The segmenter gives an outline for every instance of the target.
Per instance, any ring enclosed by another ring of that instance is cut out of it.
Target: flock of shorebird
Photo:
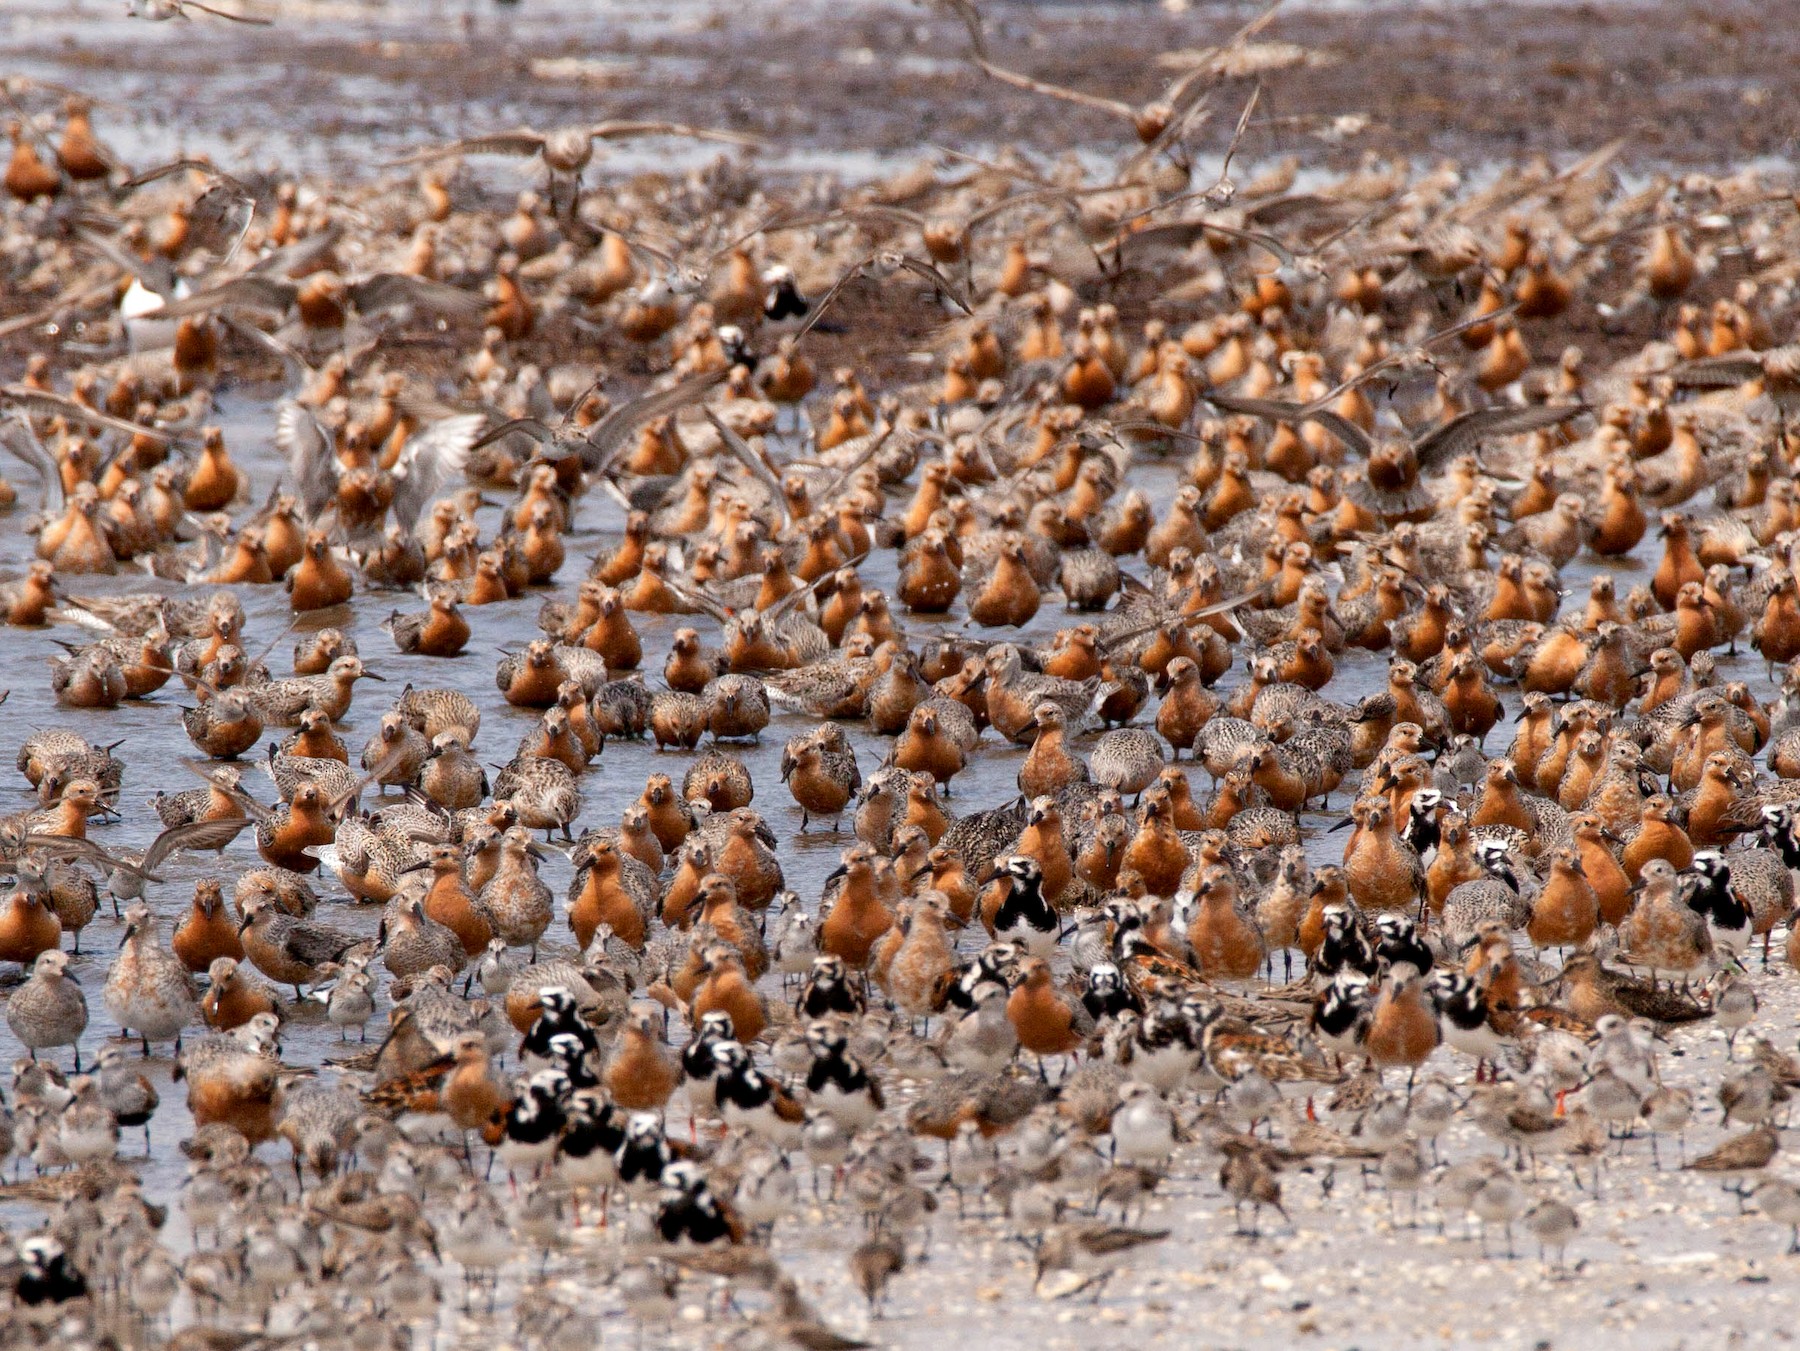
[[[196,1345],[393,1346],[446,1299],[443,1272],[510,1288],[507,1326],[534,1345],[592,1345],[592,1312],[542,1276],[551,1260],[650,1328],[666,1327],[693,1276],[734,1288],[718,1316],[781,1345],[848,1347],[776,1252],[803,1207],[867,1227],[847,1266],[874,1315],[942,1226],[991,1226],[1025,1240],[1040,1295],[1091,1289],[1165,1239],[1170,1169],[1203,1167],[1251,1237],[1298,1173],[1353,1160],[1417,1220],[1420,1191],[1510,1253],[1517,1224],[1560,1262],[1583,1214],[1539,1178],[1554,1157],[1594,1206],[1611,1136],[1628,1163],[1712,1173],[1800,1242],[1800,1189],[1780,1175],[1781,1122],[1800,1062],[1758,1030],[1759,990],[1800,961],[1800,598],[1797,583],[1800,346],[1792,346],[1800,200],[1754,174],[1622,181],[1615,144],[1559,169],[1532,159],[1475,186],[1456,166],[1368,162],[1297,189],[1297,158],[1232,179],[1236,154],[1290,119],[1257,118],[1263,86],[1307,54],[1247,24],[1141,108],[1040,82],[998,63],[980,12],[958,4],[975,70],[1027,93],[1118,113],[1136,138],[1104,182],[1014,153],[789,201],[735,147],[699,173],[584,182],[606,142],[639,135],[760,144],[750,130],[619,121],[431,146],[372,184],[241,178],[199,159],[131,175],[97,138],[88,102],[17,80],[0,240],[9,382],[0,386],[0,445],[22,464],[38,563],[0,588],[4,623],[67,634],[49,679],[69,718],[17,748],[35,804],[0,820],[0,963],[17,964],[3,1016],[23,1048],[0,1121],[1,1202],[45,1212],[1,1257],[7,1346],[174,1335]],[[450,660],[536,589],[540,637],[500,660],[493,700],[536,717],[507,762],[466,693],[408,685],[375,716],[353,620],[392,609],[380,630],[399,652]],[[143,810],[100,712],[132,699],[180,712],[194,786],[152,798],[163,829],[142,852],[108,844],[109,820]],[[279,481],[254,483],[209,418],[216,389],[278,382]],[[1663,1081],[1667,1029],[1708,1019],[1728,1037],[1720,1140],[1689,1159],[1683,1135],[1714,1108],[1714,1085]],[[172,1092],[193,1118],[179,1195],[147,1197],[134,1163]],[[821,896],[788,888],[782,837],[830,829],[844,846]],[[497,208],[461,164],[483,154],[535,158],[543,184]],[[248,635],[243,598],[279,585],[300,622],[288,675],[284,634]],[[645,786],[615,821],[584,810],[584,778],[602,760]],[[283,1026],[298,1019],[357,1036],[318,1065],[284,1059]],[[759,784],[740,748],[796,712],[808,722]],[[1183,148],[1213,116],[1242,111],[1216,177]],[[625,526],[585,565],[563,537],[616,501]],[[344,900],[382,910],[374,940],[330,921]],[[1594,555],[1628,571],[1567,592],[1564,572]],[[1010,745],[997,802],[966,789]],[[189,902],[170,865],[212,851]],[[90,996],[129,1034],[95,1045]],[[180,1204],[193,1242],[164,1241],[165,1200]],[[561,899],[539,873],[560,854],[575,871]],[[1656,524],[1661,556],[1628,559]]]

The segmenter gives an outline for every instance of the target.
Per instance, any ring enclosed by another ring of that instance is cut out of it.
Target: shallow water
[[[415,596],[361,591],[349,607],[297,618],[295,633],[334,623],[356,637],[367,664],[389,683],[363,682],[341,732],[354,757],[403,683],[449,686],[472,696],[484,711],[477,751],[489,762],[503,762],[535,717],[500,700],[492,677],[499,652],[530,640],[543,590],[510,602],[468,611],[477,636],[463,656],[450,660],[400,655],[377,626],[392,609],[416,606]],[[143,847],[160,826],[147,801],[152,792],[192,785],[177,761],[194,754],[181,729],[175,706],[186,701],[173,688],[111,712],[72,712],[54,707],[43,661],[57,651],[53,640],[79,637],[69,629],[34,631],[0,630],[10,675],[0,758],[32,728],[68,724],[99,744],[118,741],[128,766],[120,799],[122,821],[95,825],[92,836],[106,846]],[[755,804],[783,838],[781,854],[788,884],[811,906],[851,836],[820,825],[801,835],[799,811],[779,783],[779,750],[786,737],[815,725],[803,716],[778,714],[758,746],[731,747],[748,764],[759,791]],[[651,773],[666,772],[679,780],[692,756],[655,751],[649,743],[614,740],[580,782],[585,804],[576,829],[614,823]],[[187,1167],[175,1145],[191,1130],[182,1084],[171,1081],[170,1047],[162,1045],[146,1066],[164,1099],[142,1169],[147,1195],[173,1202]],[[261,501],[280,470],[272,451],[270,391],[239,389],[221,396],[217,416],[234,455],[253,475],[252,500]],[[162,934],[186,910],[195,878],[215,874],[227,884],[256,861],[252,837],[246,834],[219,860],[184,855],[166,866],[167,882],[152,886],[147,899],[162,922]],[[82,936],[82,954],[71,967],[88,994],[92,1022],[83,1043],[91,1056],[101,1039],[117,1034],[99,995],[122,930],[105,907]],[[973,765],[954,781],[950,807],[957,813],[1008,799],[1023,753],[988,734]],[[556,593],[569,594],[594,550],[610,545],[622,523],[617,504],[595,492],[580,503]],[[269,664],[278,675],[288,671],[294,635],[281,588],[238,587],[248,615],[248,650],[274,643]],[[328,1059],[344,1050],[312,1004],[298,1009],[282,1031],[287,1063],[333,1075]],[[802,1254],[797,1270],[833,1272],[838,1263],[830,1245],[844,1234],[842,1214],[818,1214],[816,1223],[778,1230],[777,1251],[818,1249],[816,1269]],[[1347,701],[1382,685],[1386,658],[1354,650],[1343,657],[1329,693]],[[314,879],[326,900],[316,919],[372,936],[381,908],[353,905],[329,878]],[[647,649],[644,667],[655,685],[672,629],[690,622],[712,633],[710,621],[688,617],[634,616]],[[1329,809],[1306,818],[1308,854],[1317,862],[1339,860],[1345,836],[1324,833],[1339,812]],[[1180,1278],[1184,1264],[1171,1244],[1134,1265],[1134,1278],[1151,1281]],[[1145,464],[1132,479],[1156,501],[1166,501],[1180,469],[1176,462]],[[1070,619],[1052,595],[1020,638],[1041,641]],[[73,579],[75,591],[125,595],[145,588],[143,578]],[[876,767],[892,743],[858,728],[853,734],[865,775]],[[0,542],[0,568],[16,570],[30,558],[30,540],[11,530]],[[895,554],[886,551],[869,558],[861,570],[869,582],[892,590]],[[1633,558],[1608,565],[1626,588],[1655,556],[1649,540]],[[1759,661],[1721,663],[1769,697]],[[565,922],[557,920],[542,947],[547,955],[574,951]],[[1584,558],[1565,573],[1577,601],[1598,564]],[[0,1206],[0,1224],[30,1227],[37,1213],[23,1206]],[[570,869],[554,857],[543,868],[561,903]],[[21,776],[6,791],[12,809],[33,804]],[[253,770],[247,785],[266,801],[275,796],[265,774]],[[178,1209],[164,1240],[181,1252],[186,1242]],[[21,1053],[8,1030],[0,1026],[0,1064]],[[960,623],[954,616],[942,623],[908,620],[914,636]],[[907,1326],[903,1341],[925,1336],[934,1320],[925,1315]],[[497,506],[479,517],[485,534],[495,529]],[[770,998],[781,999],[779,979],[763,981]],[[943,1297],[971,1295],[952,1280]],[[264,1147],[265,1156],[286,1157],[280,1143]],[[140,1141],[128,1136],[121,1151],[133,1155]],[[378,1010],[372,1034],[379,1039],[385,1013]],[[1490,739],[1498,745],[1510,734],[1503,724]],[[1220,683],[1227,690],[1242,677],[1235,671]]]
[[[1164,1187],[1146,1222],[1177,1228],[1178,1240],[1146,1252],[1098,1308],[1065,1325],[1071,1309],[1032,1302],[1022,1248],[1002,1240],[994,1221],[937,1222],[938,1259],[901,1279],[892,1322],[870,1325],[842,1274],[841,1254],[858,1238],[857,1220],[836,1206],[779,1226],[773,1246],[836,1323],[899,1345],[930,1345],[1015,1296],[1029,1301],[1003,1326],[983,1328],[992,1345],[1081,1345],[1129,1323],[1134,1342],[1184,1341],[1183,1307],[1231,1305],[1236,1344],[1282,1344],[1300,1314],[1290,1281],[1320,1281],[1315,1268],[1326,1263],[1344,1301],[1337,1315],[1345,1332],[1379,1321],[1357,1293],[1397,1269],[1429,1270],[1448,1283],[1466,1278],[1477,1249],[1469,1242],[1387,1227],[1382,1198],[1345,1202],[1355,1179],[1322,1196],[1310,1179],[1290,1179],[1287,1198],[1297,1231],[1257,1247],[1238,1247],[1205,1171],[1190,1164]],[[543,597],[571,594],[594,551],[611,545],[623,523],[619,507],[605,494],[591,493],[579,505],[557,587],[468,613],[477,635],[464,655],[450,660],[400,655],[378,626],[391,610],[419,604],[409,593],[361,592],[345,609],[298,617],[296,632],[334,624],[356,637],[366,662],[389,683],[363,682],[341,732],[354,757],[404,683],[449,686],[472,696],[484,711],[477,751],[489,762],[504,762],[535,716],[502,702],[492,679],[499,652],[530,640]],[[95,823],[93,836],[105,846],[142,848],[159,829],[148,796],[193,785],[178,760],[194,753],[178,722],[176,688],[108,713],[60,711],[50,700],[46,659],[77,630],[0,630],[11,694],[0,716],[0,762],[31,728],[69,724],[97,743],[119,741],[127,766],[118,823]],[[1589,1286],[1614,1290],[1642,1276],[1641,1263],[1683,1261],[1702,1244],[1714,1257],[1673,1271],[1687,1276],[1696,1295],[1712,1290],[1720,1262],[1737,1262],[1752,1280],[1773,1244],[1768,1224],[1753,1220],[1702,1238],[1675,1218],[1685,1204],[1708,1216],[1729,1211],[1699,1178],[1623,1173],[1636,1209],[1580,1242],[1596,1270]],[[755,804],[780,834],[787,882],[811,907],[851,836],[820,826],[799,834],[800,814],[779,782],[779,751],[786,738],[815,724],[803,716],[778,714],[758,746],[731,747],[747,762],[759,791]],[[585,804],[576,828],[614,824],[652,772],[680,778],[692,756],[614,740],[580,782]],[[216,416],[235,457],[252,475],[251,501],[261,501],[281,471],[272,449],[273,388],[236,388],[220,395]],[[188,1165],[175,1146],[191,1131],[183,1085],[172,1081],[170,1047],[162,1045],[146,1066],[163,1099],[142,1171],[147,1195],[173,1203]],[[183,856],[147,896],[167,935],[202,875],[231,880],[258,861],[249,834],[218,859]],[[105,907],[86,931],[73,969],[90,999],[89,1054],[116,1031],[99,996],[122,929]],[[953,784],[956,813],[1010,799],[1023,752],[987,734],[978,758]],[[238,588],[249,617],[248,650],[271,644],[270,667],[285,675],[294,641],[283,591],[274,586]],[[342,1046],[313,1006],[304,1006],[283,1029],[285,1061],[329,1076]],[[1386,657],[1355,650],[1343,655],[1328,694],[1347,702],[1382,685]],[[1710,1033],[1682,1031],[1672,1039],[1686,1057],[1668,1070],[1695,1084],[1715,1081],[1723,1051]],[[654,686],[674,628],[693,622],[710,638],[716,627],[703,618],[636,616]],[[380,907],[352,905],[329,879],[320,879],[323,922],[372,936]],[[1305,817],[1307,853],[1316,862],[1340,860],[1345,836],[1325,833],[1346,800],[1341,794],[1331,809]],[[1790,1026],[1796,1007],[1786,978],[1757,977],[1770,1028]],[[1179,460],[1141,464],[1130,483],[1166,503],[1180,474]],[[123,594],[166,585],[128,576],[71,580],[76,592]],[[1627,590],[1657,557],[1654,536],[1630,558],[1604,564]],[[564,1267],[583,1301],[611,1317],[620,1316],[575,1257]],[[15,529],[0,535],[0,571],[16,572],[31,558],[31,540]],[[1040,642],[1070,620],[1052,594],[1020,639]],[[1766,699],[1775,693],[1753,653],[1720,664]],[[858,728],[852,734],[866,776],[892,743]],[[1492,1150],[1465,1122],[1445,1137],[1450,1157]],[[892,590],[896,555],[882,551],[860,568],[869,583]],[[1563,574],[1575,605],[1601,561],[1583,557]],[[21,775],[0,780],[0,809],[34,806]],[[0,1222],[17,1233],[39,1222],[36,1208],[0,1203]],[[559,919],[546,937],[545,954],[573,952],[566,925]],[[178,1254],[190,1243],[177,1207],[163,1239]],[[554,857],[543,868],[561,904],[570,869]],[[944,621],[906,620],[915,638],[961,623],[959,613]],[[531,1272],[523,1262],[503,1283],[502,1308]],[[9,1030],[0,1024],[0,1065],[21,1053]],[[253,770],[247,785],[266,802],[275,796],[265,775]],[[1442,1051],[1434,1064],[1466,1077],[1461,1059]],[[497,505],[478,516],[485,538],[497,527]],[[471,1333],[448,1306],[442,1331]],[[452,1304],[458,1288],[454,1265],[444,1268]],[[285,1162],[287,1149],[277,1142],[261,1154]],[[1505,1279],[1536,1283],[1521,1263]],[[1505,723],[1489,739],[1495,750],[1511,735]],[[385,1000],[372,1023],[373,1037],[384,1027]],[[121,1152],[135,1155],[141,1139],[130,1134]],[[28,479],[15,473],[27,504],[33,499]],[[779,981],[770,977],[763,989],[779,1001]],[[1241,681],[1241,669],[1219,683],[1225,691]],[[1505,1343],[1534,1321],[1508,1326]],[[1395,1345],[1416,1341],[1396,1326]],[[1342,1223],[1346,1203],[1362,1217]]]

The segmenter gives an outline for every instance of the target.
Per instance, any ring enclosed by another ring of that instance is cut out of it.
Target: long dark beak
[[[366,678],[386,683],[387,679],[386,677],[372,671],[365,669],[362,674]]]
[[[1356,824],[1354,817],[1347,817],[1340,820],[1328,829],[1327,833],[1333,833]]]

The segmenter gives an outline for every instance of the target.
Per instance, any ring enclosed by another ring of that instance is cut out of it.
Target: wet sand
[[[246,170],[275,161],[366,175],[377,158],[423,142],[521,124],[543,127],[608,117],[659,117],[757,132],[781,143],[776,168],[854,178],[906,166],[935,144],[971,151],[1009,144],[1046,156],[1123,149],[1129,130],[1107,115],[1035,98],[985,80],[963,60],[968,39],[957,21],[912,2],[736,7],[706,2],[597,7],[568,0],[531,0],[514,10],[484,3],[284,3],[276,29],[127,21],[100,0],[14,0],[0,20],[10,72],[69,82],[121,104],[165,150],[170,139]],[[1334,145],[1287,124],[1254,127],[1243,145],[1250,161],[1296,154],[1308,163],[1347,168],[1363,155],[1454,156],[1468,165],[1541,153],[1557,156],[1628,136],[1627,166],[1708,172],[1793,155],[1797,117],[1786,91],[1800,46],[1800,4],[1288,5],[1263,35],[1316,53],[1315,64],[1266,74],[1258,121],[1362,113],[1372,121],[1358,136]],[[1195,4],[1178,14],[1146,5],[995,5],[985,6],[994,57],[1039,77],[1134,103],[1154,98],[1168,77],[1156,56],[1217,41],[1257,11],[1252,5]],[[1203,156],[1227,142],[1235,110],[1220,110],[1192,142]],[[668,166],[667,148],[613,152],[616,167]]]
[[[288,0],[277,28],[127,20],[94,0],[20,0],[0,15],[7,70],[99,94],[99,129],[134,166],[202,152],[259,188],[296,169],[357,183],[399,174],[389,162],[426,144],[522,126],[543,129],[613,118],[666,119],[743,131],[769,143],[741,161],[704,142],[606,142],[586,178],[597,186],[643,174],[701,174],[712,188],[769,184],[792,207],[815,199],[819,183],[874,184],[935,165],[942,180],[970,171],[944,150],[989,158],[1015,150],[1035,171],[1093,183],[1136,144],[1123,120],[999,85],[968,64],[961,23],[915,3],[795,4],[746,10],[707,2],[595,8],[575,0],[540,0],[513,8],[480,2]],[[1448,158],[1476,182],[1500,166],[1544,156],[1556,165],[1622,137],[1616,165],[1628,182],[1756,168],[1791,175],[1799,113],[1781,93],[1800,54],[1800,0],[1766,7],[1588,4],[1285,6],[1262,37],[1303,47],[1307,61],[1258,75],[1263,91],[1236,164],[1239,181],[1292,158],[1304,177],[1403,159],[1418,168]],[[985,5],[991,53],[1018,70],[1134,104],[1154,98],[1171,76],[1157,57],[1222,41],[1257,12],[1255,6],[1202,4],[1177,13],[1141,5]],[[929,343],[936,316],[847,295],[843,340],[822,333],[816,355],[911,378],[904,353]],[[457,180],[462,201],[498,205],[542,181],[535,163],[488,155],[467,158]],[[1533,336],[1546,352],[1577,340],[1594,360],[1632,351],[1644,332],[1603,333],[1585,306]],[[1197,178],[1217,166],[1251,79],[1224,82],[1218,110],[1188,138]],[[1162,304],[1152,279],[1138,273],[1110,294],[1132,329]],[[593,340],[552,323],[531,359]],[[41,307],[50,295],[0,294],[0,320]],[[0,344],[0,369],[16,369],[30,343]],[[1343,114],[1364,120],[1353,136],[1328,129]],[[1702,303],[1737,279],[1723,268]]]

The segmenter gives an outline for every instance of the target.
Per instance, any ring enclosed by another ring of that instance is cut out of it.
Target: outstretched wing
[[[893,432],[893,426],[884,417],[865,437],[867,444],[856,450],[837,472],[822,486],[814,487],[815,501],[826,504],[834,503],[838,492],[851,476],[879,451],[886,444]],[[853,443],[842,443],[840,449],[848,450]]]
[[[393,507],[395,518],[404,529],[411,532],[426,508],[466,466],[472,446],[486,424],[486,416],[479,414],[466,414],[443,419],[428,426],[408,442],[392,472],[395,484]]]
[[[389,166],[413,164],[464,154],[501,154],[525,156],[541,153],[546,139],[542,134],[528,129],[520,129],[516,131],[469,138],[424,149],[388,162]]]
[[[1216,406],[1227,411],[1246,414],[1280,422],[1317,421],[1355,453],[1367,455],[1374,445],[1369,434],[1359,425],[1331,410],[1283,401],[1209,393],[1204,397]]]
[[[1729,388],[1763,374],[1763,354],[1749,351],[1738,351],[1684,362],[1674,367],[1670,373],[1677,388]]]
[[[664,390],[649,394],[615,408],[598,422],[588,433],[582,455],[584,466],[591,472],[605,472],[627,436],[645,421],[680,409],[700,398],[707,390],[727,378],[728,371],[719,370],[696,376]]]
[[[640,136],[671,136],[755,147],[767,144],[761,138],[721,129],[700,128],[678,123],[619,120],[608,120],[594,125],[588,132],[591,137],[597,139],[621,139]]]
[[[316,518],[335,497],[338,477],[332,438],[309,409],[292,400],[284,400],[279,408],[275,442],[301,495],[308,518]]]
[[[19,847],[24,850],[38,850],[52,858],[67,860],[84,860],[106,869],[121,868],[129,872],[141,872],[146,870],[106,852],[91,841],[69,837],[28,833],[23,836]]]
[[[1590,410],[1583,404],[1485,408],[1467,411],[1428,433],[1415,444],[1415,453],[1422,471],[1476,449],[1485,437],[1517,434],[1555,425]]]
[[[1205,230],[1220,234],[1260,248],[1274,257],[1285,267],[1292,269],[1298,267],[1298,257],[1288,245],[1277,237],[1265,231],[1241,229],[1213,221],[1199,222]]]
[[[1099,111],[1127,118],[1134,118],[1136,110],[1121,102],[1031,78],[977,57],[974,63],[992,78],[1012,86]]]
[[[528,436],[540,445],[559,445],[556,432],[538,419],[531,417],[522,417],[509,420],[489,429],[475,443],[473,448],[478,448],[517,432]]]
[[[800,327],[793,335],[793,345],[797,345],[821,319],[845,287],[854,280],[864,275],[865,266],[874,259],[872,255],[855,263],[840,276],[823,296],[816,302]]]
[[[343,229],[341,222],[333,220],[322,228],[292,243],[272,251],[255,262],[248,270],[251,274],[264,274],[277,277],[289,277],[310,269],[324,258],[342,237]]]
[[[99,253],[120,270],[134,277],[147,289],[166,300],[175,290],[175,275],[172,265],[159,256],[148,259],[142,258],[114,240],[84,226],[77,224],[74,228],[77,236],[85,245]]]
[[[779,480],[771,467],[746,440],[708,408],[702,411],[716,430],[724,446],[770,494],[772,502],[777,508],[785,510],[785,497]]]
[[[180,851],[212,851],[221,850],[253,823],[249,816],[199,821],[171,827],[159,834],[146,851],[141,866],[143,873],[152,874],[163,860]]]
[[[247,273],[222,284],[170,302],[142,316],[147,319],[163,320],[210,312],[230,307],[254,309],[280,316],[285,314],[295,301],[298,291],[297,284],[283,278],[260,273]]]
[[[43,490],[43,509],[51,513],[61,513],[65,503],[62,477],[52,457],[23,417],[13,416],[0,421],[0,445],[32,468],[39,477]]]
[[[256,194],[240,180],[221,170],[208,159],[190,157],[175,160],[138,173],[120,185],[121,190],[129,190],[144,186],[176,173],[188,170],[198,171],[220,181],[245,198],[254,200]]]
[[[235,334],[264,349],[282,362],[287,389],[290,394],[298,394],[306,388],[314,373],[304,356],[290,344],[226,313],[220,317],[225,326]]]
[[[927,281],[945,294],[966,314],[973,314],[972,306],[962,294],[960,288],[932,264],[905,254],[899,254],[897,258],[898,266]]]
[[[356,801],[367,787],[394,769],[406,758],[408,751],[405,746],[398,746],[381,759],[361,777],[334,798],[329,805],[328,814],[336,820],[345,809]]]
[[[487,301],[479,294],[446,284],[400,273],[377,273],[351,284],[347,292],[360,313],[366,316],[407,307],[420,308],[448,315],[470,315],[485,312]]]
[[[214,767],[207,763],[183,758],[180,765],[197,777],[211,785],[238,805],[252,821],[261,822],[272,819],[274,813],[230,780],[216,774]],[[198,680],[177,669],[177,674],[192,685],[202,688],[213,698],[218,692],[205,682]]]
[[[34,413],[49,416],[62,416],[73,422],[114,430],[128,436],[144,435],[163,442],[179,440],[173,432],[114,417],[87,407],[71,398],[21,385],[0,386],[0,406],[13,405],[28,409]]]

